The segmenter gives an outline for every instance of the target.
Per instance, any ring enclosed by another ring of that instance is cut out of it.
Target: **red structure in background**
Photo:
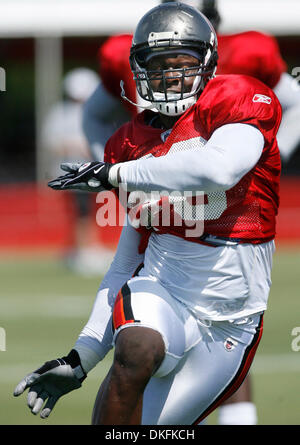
[[[280,206],[277,221],[277,237],[276,237],[279,246],[281,242],[293,245],[300,246],[300,177],[284,177],[281,179],[280,192]]]
[[[0,251],[17,250],[35,250],[48,249],[60,251],[71,247],[74,241],[74,220],[75,210],[70,193],[56,192],[46,187],[39,187],[35,184],[26,184],[0,186]],[[277,225],[277,247],[286,244],[300,248],[300,177],[283,177],[281,181],[281,199]],[[97,228],[99,243],[108,248],[116,248],[122,227],[105,226]],[[96,225],[96,213],[99,206],[95,201],[95,205],[91,220],[91,227]]]
[[[56,251],[66,250],[72,247],[74,243],[75,231],[74,223],[76,208],[74,205],[72,193],[66,192],[56,192],[45,186],[38,187],[35,183],[0,186],[0,251],[17,250],[51,250]],[[114,227],[107,226],[97,228],[96,221],[96,212],[100,205],[95,203],[91,218],[91,231],[96,229],[99,242],[107,248],[115,249],[122,229],[120,226]]]

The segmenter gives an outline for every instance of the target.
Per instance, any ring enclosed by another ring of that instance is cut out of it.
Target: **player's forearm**
[[[124,224],[115,255],[112,263],[101,284],[100,289],[109,288],[115,295],[126,281],[131,278],[136,269],[144,261],[144,254],[139,254],[139,245],[141,240],[141,236],[132,226],[127,215],[124,220]]]
[[[82,330],[78,338],[74,347],[79,354],[82,365],[86,373],[96,366],[98,362],[102,360],[112,347],[112,339],[111,320],[114,303],[117,294],[120,289],[133,274],[137,268],[143,261],[144,255],[138,253],[138,249],[140,238],[139,233],[130,225],[126,218],[124,227],[122,231],[116,254],[112,263],[102,282],[96,297],[91,314],[87,323]]]
[[[283,112],[282,119],[277,135],[278,145],[282,159],[286,162],[289,160],[299,145],[300,141],[300,128],[299,124],[300,120],[300,100],[299,103]]]
[[[283,110],[282,120],[278,131],[277,138],[279,148],[282,159],[286,162],[288,161],[299,144],[300,140],[300,129],[299,125],[300,113],[300,87],[296,78],[287,73],[283,73],[277,85],[275,86],[274,91],[279,100]]]
[[[241,124],[231,124],[222,127],[215,131],[211,138],[203,148],[196,145],[190,150],[173,153],[162,157],[146,159],[119,164],[119,182],[126,184],[128,191],[139,190],[146,192],[157,191],[204,191],[209,192],[228,189],[234,186],[247,172],[251,170],[260,158],[264,144],[264,139],[259,130],[249,125]],[[113,174],[117,171],[118,167],[114,167]]]
[[[300,89],[298,79],[294,77],[287,73],[283,73],[279,81],[275,87],[274,86],[274,91],[282,107],[283,111],[284,111],[300,104]]]

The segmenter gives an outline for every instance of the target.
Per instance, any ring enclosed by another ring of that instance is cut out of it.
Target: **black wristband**
[[[70,365],[73,370],[75,375],[81,383],[87,376],[87,375],[83,368],[81,364],[80,357],[78,353],[75,349],[72,349],[67,356],[62,357],[62,358],[66,363]]]
[[[108,177],[109,179],[109,171],[113,164],[109,163],[106,163],[102,169],[100,170],[99,174],[94,175],[96,176],[96,177],[101,183],[106,190],[111,190],[113,187],[113,185],[109,182]]]

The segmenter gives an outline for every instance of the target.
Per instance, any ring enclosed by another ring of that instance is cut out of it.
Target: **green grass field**
[[[12,394],[15,386],[24,375],[38,367],[47,360],[65,355],[73,345],[90,312],[100,279],[96,278],[86,278],[73,274],[62,267],[61,263],[53,258],[37,257],[20,258],[0,259],[0,327],[4,328],[6,333],[6,351],[0,351],[0,425],[9,425],[43,424],[52,425],[78,425],[90,424],[92,409],[98,388],[110,365],[111,354],[91,372],[83,387],[60,400],[48,420],[42,420],[37,416],[32,415],[26,405],[26,397],[15,398]],[[300,325],[300,250],[291,251],[278,249],[274,257],[273,284],[269,302],[269,307],[264,319],[264,334],[252,368],[254,398],[258,410],[259,424],[285,425],[292,424],[300,424],[299,378],[300,368],[300,352],[292,351],[292,329]],[[208,419],[207,424],[216,424],[217,414],[213,413]]]

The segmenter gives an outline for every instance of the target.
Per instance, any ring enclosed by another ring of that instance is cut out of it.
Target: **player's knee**
[[[161,334],[152,329],[143,327],[130,327],[123,330],[117,335],[114,362],[113,366],[115,372],[127,379],[127,383],[131,380],[145,385],[149,379],[157,370],[164,358],[165,354],[165,346]]]

